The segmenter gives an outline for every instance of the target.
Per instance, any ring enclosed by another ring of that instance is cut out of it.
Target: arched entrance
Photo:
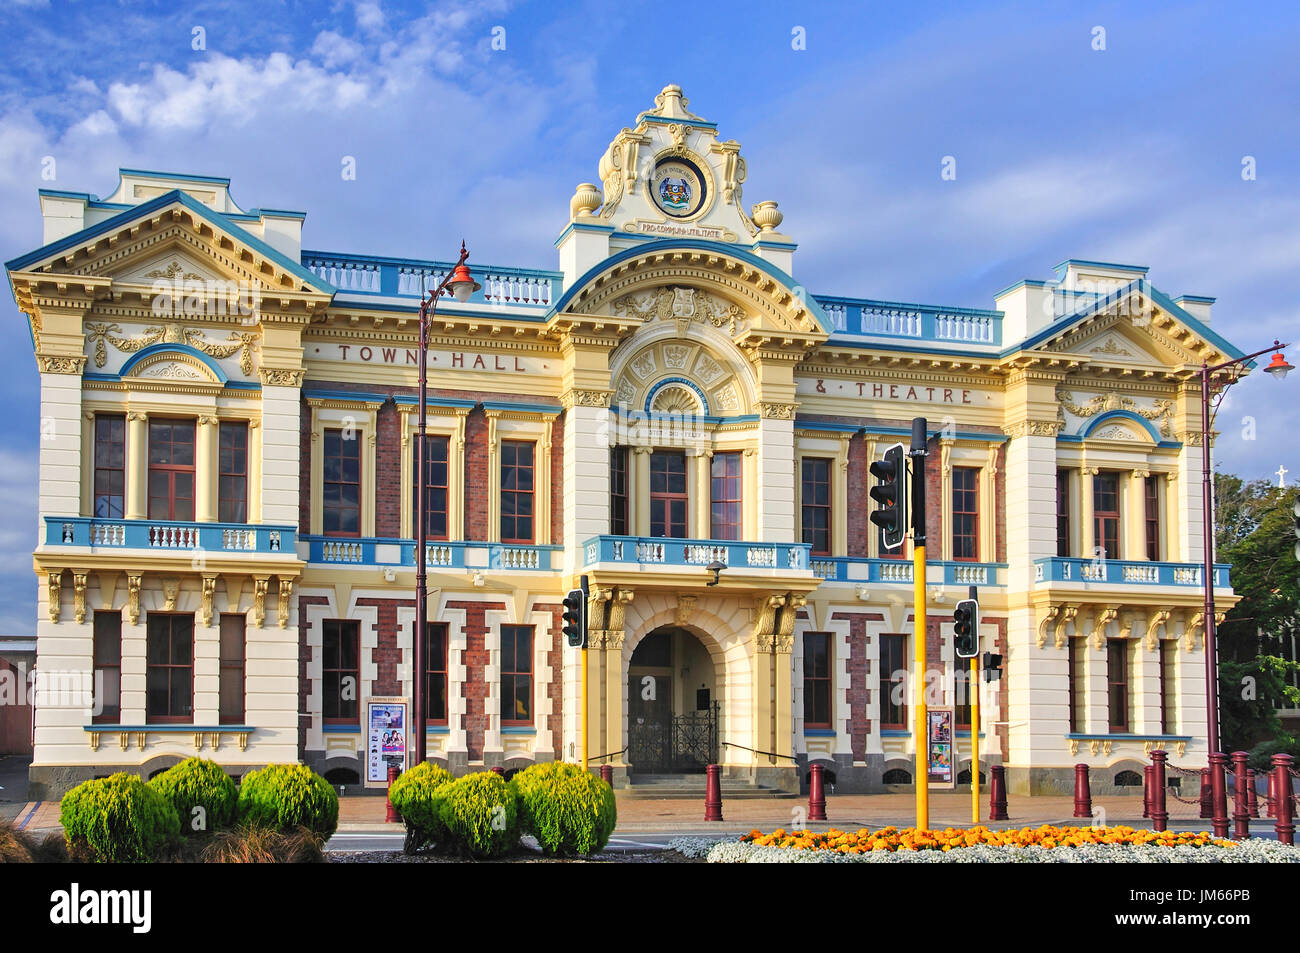
[[[628,734],[627,757],[630,774],[681,773],[703,773],[706,765],[718,761],[720,707],[716,689],[714,663],[706,647],[694,634],[681,627],[663,626],[648,634],[636,647],[629,662],[627,692]]]

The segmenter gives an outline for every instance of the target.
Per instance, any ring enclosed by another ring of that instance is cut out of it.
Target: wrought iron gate
[[[709,708],[687,714],[654,718],[630,719],[628,731],[628,759],[634,773],[702,773],[708,763],[718,763],[718,736],[719,704],[715,701]]]

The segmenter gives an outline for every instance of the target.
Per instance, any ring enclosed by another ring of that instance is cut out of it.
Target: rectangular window
[[[802,542],[810,544],[813,555],[830,555],[831,537],[831,489],[830,485],[831,459],[806,457],[802,459],[801,478],[801,498]]]
[[[189,420],[151,419],[149,425],[148,518],[162,520],[193,521],[195,489],[195,421]]]
[[[220,615],[219,676],[219,723],[223,725],[243,725],[245,717],[246,625],[246,618],[244,614],[230,613]]]
[[[1177,724],[1176,710],[1177,702],[1177,686],[1176,675],[1178,643],[1176,639],[1160,640],[1159,661],[1159,670],[1161,705],[1161,734],[1171,734],[1176,730]]]
[[[1119,488],[1119,477],[1117,473],[1102,472],[1095,475],[1093,479],[1094,511],[1094,547],[1101,551],[1102,558],[1117,559],[1120,555],[1119,543],[1120,535]],[[1096,554],[1084,554],[1090,558]]]
[[[234,422],[222,421],[219,428],[218,521],[233,523],[247,523],[247,494],[248,472],[247,460],[248,440],[248,426],[246,422]]]
[[[742,533],[742,454],[738,452],[718,452],[713,455],[711,465],[711,538],[721,540],[740,540]]]
[[[1082,668],[1086,655],[1084,651],[1085,641],[1078,638],[1067,638],[1067,672],[1069,733],[1082,733],[1086,724],[1084,708],[1084,674]]]
[[[1071,553],[1070,532],[1070,472],[1065,469],[1058,469],[1056,476],[1056,516],[1057,538],[1057,557],[1069,557]]]
[[[877,681],[879,697],[879,710],[882,729],[902,729],[907,727],[907,693],[906,634],[881,634],[880,639],[880,657]]]
[[[533,637],[533,626],[505,625],[501,627],[501,724],[506,725],[531,725],[533,721],[532,649]]]
[[[361,466],[360,455],[361,442],[354,426],[343,429],[325,429],[323,436],[322,461],[323,472],[322,497],[322,527],[324,535],[356,537],[360,535]]]
[[[423,476],[425,499],[425,521],[427,538],[435,540],[448,540],[449,533],[449,436],[425,435],[425,453],[426,463]],[[416,466],[418,451],[418,438],[412,449],[412,465]],[[418,488],[412,515],[413,522],[417,519],[418,505]]]
[[[650,456],[650,535],[655,537],[684,538],[688,536],[687,520],[688,508],[685,454],[680,452],[654,451]]]
[[[1148,560],[1157,561],[1162,560],[1160,506],[1160,488],[1158,476],[1147,476],[1144,481],[1145,522],[1147,554]]]
[[[91,717],[94,723],[120,724],[121,656],[121,611],[95,611],[93,623],[94,657],[96,707],[100,710]]]
[[[1126,640],[1118,639],[1108,639],[1107,644],[1109,730],[1113,733],[1127,733],[1129,728],[1128,665],[1128,644]]]
[[[978,560],[978,499],[979,469],[967,467],[954,467],[952,471],[952,552],[954,560],[973,561]]]
[[[93,506],[93,516],[100,519],[122,518],[124,513],[125,459],[124,447],[125,437],[125,419],[123,415],[97,415],[95,417],[95,428]]]
[[[150,723],[180,723],[191,722],[193,718],[193,641],[194,618],[192,614],[151,613],[147,618],[146,720]]]
[[[534,542],[534,495],[535,491],[534,472],[534,442],[503,441],[501,445],[502,462],[501,467],[501,538],[503,542],[530,544]]]
[[[613,447],[610,452],[611,520],[611,534],[616,535],[628,535],[628,515],[629,503],[627,483],[628,446]]]
[[[346,620],[324,620],[322,630],[322,715],[327,724],[357,724],[359,717],[359,622]]]
[[[429,623],[426,627],[426,649],[425,653],[426,685],[425,705],[427,723],[446,726],[448,718],[448,625],[444,623]]]
[[[972,685],[969,659],[956,658],[954,673],[954,718],[956,726],[963,729],[971,730],[972,706]]]
[[[831,728],[831,702],[830,633],[805,633],[803,637],[804,659],[803,675],[804,691],[804,716],[805,728],[826,729]]]

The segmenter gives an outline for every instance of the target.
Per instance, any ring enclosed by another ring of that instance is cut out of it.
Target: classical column
[[[743,538],[747,540],[756,539],[758,530],[759,493],[758,470],[758,452],[756,447],[746,447],[742,454],[742,487]]]
[[[687,513],[686,532],[688,537],[695,538],[707,538],[707,533],[703,534],[699,533],[700,494],[699,490],[700,482],[699,478],[701,458],[699,448],[687,448],[685,452],[687,505]]]
[[[693,534],[696,538],[707,539],[712,537],[711,510],[711,472],[713,451],[700,449],[696,458],[696,480],[691,492],[693,506],[695,513]]]
[[[1128,483],[1128,517],[1125,535],[1125,545],[1124,558],[1130,560],[1145,560],[1152,557],[1147,553],[1145,523],[1145,481],[1150,472],[1146,470],[1133,470]]]
[[[194,515],[196,521],[205,522],[215,521],[217,517],[218,452],[217,447],[219,425],[217,416],[202,415],[197,418],[195,449],[195,500]]]
[[[636,495],[632,507],[635,517],[633,521],[633,535],[648,536],[650,531],[650,447],[637,446],[633,448]]]
[[[130,411],[127,415],[125,519],[146,519],[148,436],[147,415],[141,411]]]
[[[1080,497],[1080,530],[1079,537],[1081,544],[1079,556],[1090,560],[1094,558],[1096,544],[1094,518],[1094,478],[1099,472],[1097,468],[1083,467],[1080,471],[1079,493]]]
[[[942,560],[952,560],[952,525],[953,521],[952,498],[952,474],[951,451],[956,440],[948,438],[940,438],[940,464],[941,468],[940,495],[940,507],[941,513],[939,546],[935,546],[933,540],[929,541],[928,549],[932,551],[937,550]]]

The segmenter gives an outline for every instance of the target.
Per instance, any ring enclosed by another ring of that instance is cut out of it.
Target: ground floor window
[[[533,721],[532,645],[533,641],[533,626],[508,625],[501,628],[501,721],[503,725],[531,725]]]
[[[221,614],[220,621],[219,671],[219,724],[244,724],[245,714],[246,617],[242,614]]]
[[[444,623],[427,623],[426,628],[426,648],[425,652],[426,686],[425,698],[426,714],[426,721],[431,724],[446,725],[448,716],[448,625]]]
[[[887,729],[904,729],[907,725],[907,707],[906,702],[907,680],[906,649],[907,636],[900,634],[884,634],[880,637],[880,651],[879,670],[877,679],[881,727]]]
[[[148,613],[147,622],[146,717],[149,723],[190,722],[193,717],[193,660],[194,620],[192,614]]]
[[[121,644],[121,611],[95,611],[94,616],[94,656],[96,704],[96,711],[92,716],[92,721],[97,723],[120,724]]]
[[[359,716],[359,622],[347,620],[325,620],[323,624],[322,653],[322,713],[326,723],[357,723]]]
[[[831,704],[830,633],[805,633],[803,637],[804,659],[803,677],[804,685],[804,714],[805,728],[826,729],[831,728]]]

